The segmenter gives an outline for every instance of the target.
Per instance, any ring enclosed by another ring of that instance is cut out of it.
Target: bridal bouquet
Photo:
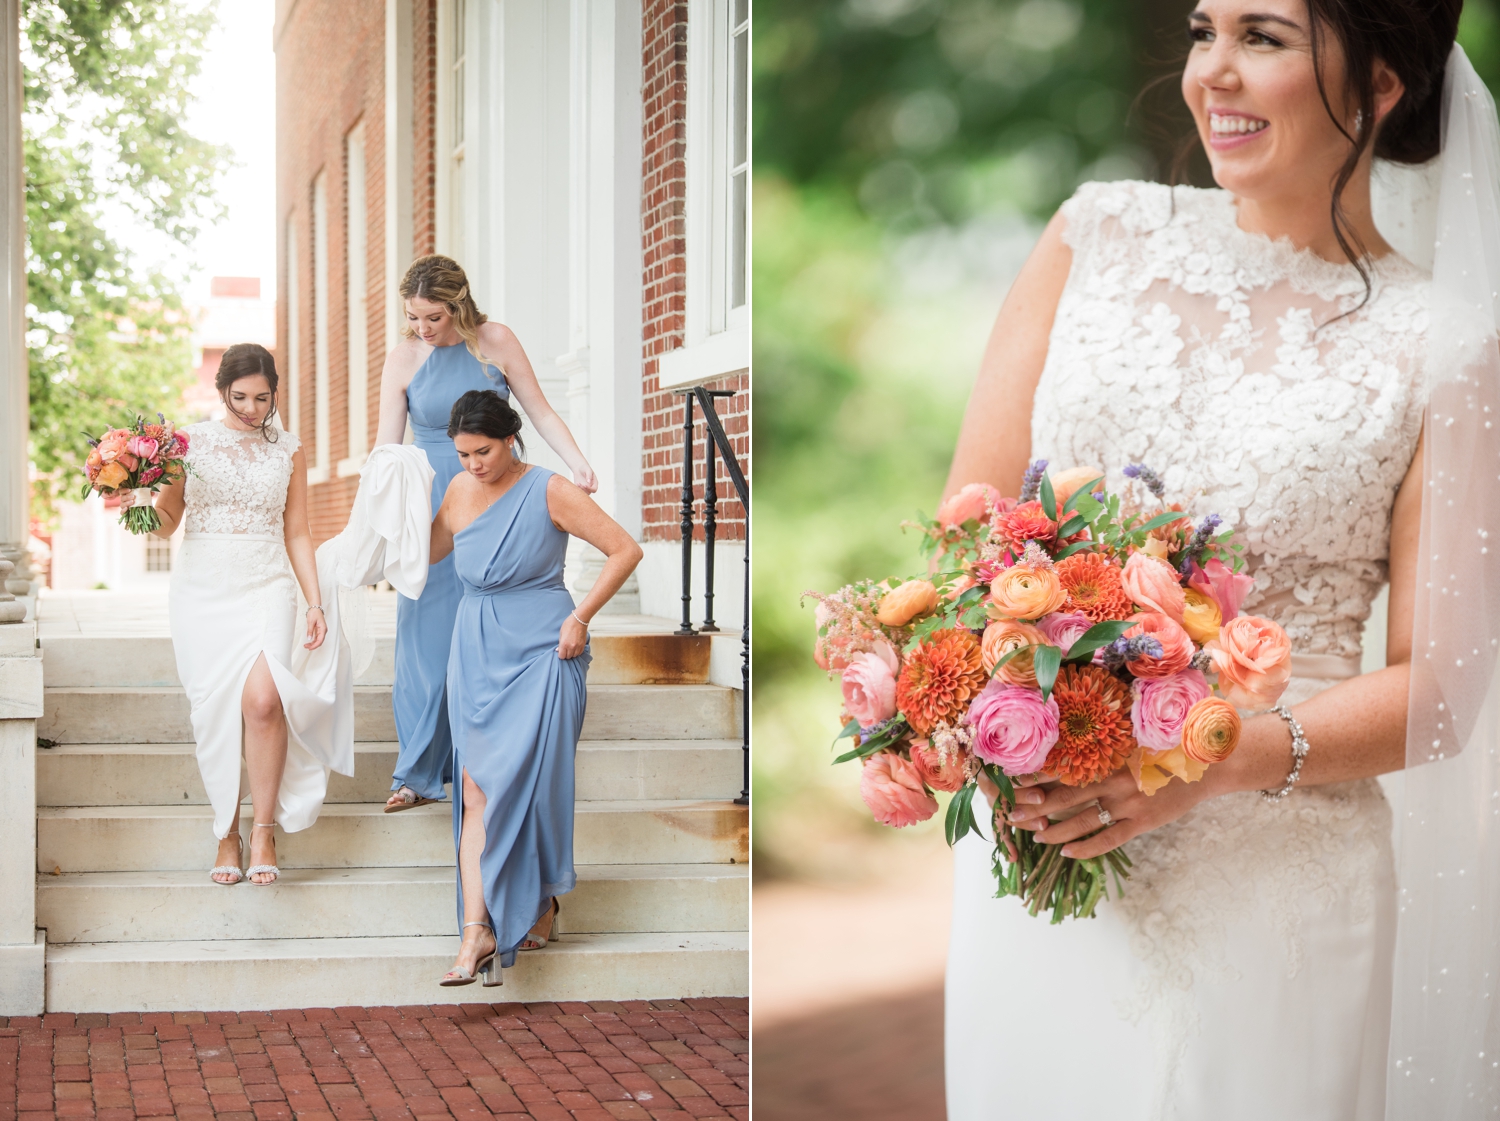
[[[1131,862],[1120,848],[1096,859],[1073,859],[1008,824],[1016,777],[1031,775],[1073,786],[1090,785],[1125,767],[1147,796],[1175,778],[1191,783],[1236,749],[1242,728],[1237,708],[1268,709],[1290,679],[1290,642],[1276,623],[1238,611],[1253,582],[1217,514],[1194,525],[1179,507],[1166,507],[1161,479],[1143,465],[1124,472],[1150,493],[1158,509],[1144,509],[1102,489],[1102,471],[1081,467],[1050,476],[1046,461],[1036,461],[1025,476],[1019,502],[984,484],[969,484],[943,504],[932,521],[915,523],[938,570],[926,577],[852,584],[832,594],[806,593],[818,601],[815,658],[821,668],[841,676],[845,725],[839,737],[855,744],[834,762],[862,760],[861,794],[879,822],[900,828],[936,814],[935,791],[952,793],[945,821],[949,845],[977,828],[973,805],[981,775],[999,788],[993,818],[998,896],[1018,895],[1034,915],[1048,909],[1053,919],[1092,916],[1112,873],[1119,892]]]
[[[160,485],[173,483],[184,477],[187,468],[184,459],[188,450],[189,436],[158,412],[158,423],[147,423],[138,415],[133,427],[110,429],[97,439],[89,438],[91,449],[83,469],[87,478],[81,497],[86,498],[92,490],[110,496],[126,490],[136,490],[136,504],[124,510],[121,521],[130,532],[137,535],[151,532],[160,526],[160,520],[150,502],[150,497]]]

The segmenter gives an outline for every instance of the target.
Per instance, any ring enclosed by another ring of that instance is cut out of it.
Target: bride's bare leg
[[[464,923],[491,923],[485,902],[480,867],[480,861],[485,842],[483,813],[488,801],[482,791],[464,769],[462,777],[463,817],[458,860],[464,900]],[[479,959],[496,948],[495,934],[485,926],[464,926],[462,942],[455,965],[473,973]]]
[[[263,653],[255,663],[246,681],[242,695],[245,755],[255,822],[268,824],[276,821],[277,798],[285,766],[288,742],[288,731],[280,696]],[[274,829],[253,829],[250,838],[250,865],[276,865]],[[272,875],[261,873],[250,878],[257,883],[269,883],[275,879]]]

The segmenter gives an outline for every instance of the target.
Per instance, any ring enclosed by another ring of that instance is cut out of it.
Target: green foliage
[[[184,0],[26,0],[22,13],[24,77],[28,316],[32,461],[44,480],[35,502],[44,515],[86,452],[79,430],[98,431],[134,416],[172,410],[192,367],[189,331],[174,282],[162,274],[139,274],[126,251],[106,230],[103,215],[111,205],[187,245],[204,222],[219,216],[211,194],[229,153],[193,137],[183,124],[214,12],[214,3],[188,5]]]

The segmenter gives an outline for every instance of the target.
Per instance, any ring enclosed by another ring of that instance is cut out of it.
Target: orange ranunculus
[[[99,472],[95,480],[96,486],[103,489],[111,489],[119,487],[129,479],[129,472],[117,462],[108,462]]]
[[[1218,638],[1205,647],[1210,653],[1221,694],[1237,707],[1249,709],[1267,709],[1276,703],[1290,680],[1290,642],[1283,629],[1274,622],[1255,616],[1241,616],[1222,625]]]
[[[1236,750],[1241,734],[1241,719],[1234,705],[1224,698],[1208,697],[1199,701],[1190,709],[1183,727],[1181,747],[1188,758],[1199,763],[1208,764],[1221,762]]]
[[[1140,792],[1150,796],[1176,776],[1186,783],[1200,780],[1207,768],[1207,764],[1194,760],[1186,754],[1182,745],[1163,751],[1158,751],[1143,747],[1132,753],[1127,762]]]
[[[1082,551],[1056,563],[1056,571],[1067,595],[1069,609],[1084,614],[1095,623],[1128,618],[1134,613],[1135,607],[1123,587],[1121,569],[1102,554]]]
[[[1219,606],[1213,598],[1192,587],[1185,589],[1185,606],[1182,625],[1192,639],[1202,646],[1217,638],[1222,621],[1221,611]]]
[[[1079,466],[1068,469],[1050,477],[1057,507],[1059,512],[1077,491],[1083,485],[1103,478],[1105,472],[1101,469],[1090,466]]]
[[[1063,589],[1057,572],[1049,568],[1016,565],[1000,572],[991,583],[989,606],[991,616],[1016,620],[1034,620],[1061,609],[1067,602],[1067,592]]]
[[[938,607],[938,594],[934,584],[921,578],[907,581],[883,595],[875,616],[882,625],[897,627],[904,626],[920,616],[932,613]]]
[[[1122,574],[1122,585],[1132,601],[1143,610],[1161,612],[1180,624],[1185,606],[1185,595],[1176,572],[1167,562],[1138,551],[1128,558]]]
[[[1160,612],[1146,611],[1133,616],[1137,623],[1124,633],[1126,638],[1148,636],[1156,639],[1162,646],[1162,655],[1158,658],[1147,655],[1130,661],[1127,668],[1137,678],[1163,678],[1180,672],[1188,667],[1196,650],[1188,634],[1178,623]]]
[[[897,707],[918,735],[927,735],[938,722],[955,723],[987,682],[979,641],[967,629],[942,629],[934,632],[907,655],[897,683]]]
[[[1007,619],[989,623],[984,631],[981,644],[983,665],[986,673],[997,676],[1003,681],[1009,684],[1035,688],[1037,684],[1034,671],[1034,650],[1028,650],[1015,656],[996,672],[995,665],[1011,651],[1043,644],[1047,641],[1040,631],[1028,624]]]

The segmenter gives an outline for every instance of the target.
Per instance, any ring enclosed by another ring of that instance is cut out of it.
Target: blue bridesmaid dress
[[[467,772],[486,795],[485,844],[480,863],[486,903],[504,968],[513,965],[518,945],[549,906],[549,899],[573,890],[574,757],[585,714],[588,648],[575,659],[561,660],[556,651],[560,628],[575,607],[562,578],[568,535],[552,525],[545,496],[551,472],[533,465],[503,496],[454,538],[453,564],[463,588],[448,663],[448,706],[454,749],[454,776]],[[454,833],[457,850],[462,826],[462,789],[455,779]],[[458,922],[463,923],[463,887],[459,879]]]
[[[391,695],[400,749],[390,790],[406,785],[422,798],[443,799],[443,784],[452,780],[452,745],[444,696],[448,657],[454,633],[454,621],[462,593],[451,556],[432,566],[420,599],[398,598],[395,649],[395,683]],[[435,473],[432,485],[432,508],[435,515],[451,480],[463,469],[447,429],[453,403],[469,390],[493,390],[508,398],[510,392],[502,374],[492,366],[483,367],[462,342],[433,350],[406,387],[408,413],[416,445],[424,450]]]

